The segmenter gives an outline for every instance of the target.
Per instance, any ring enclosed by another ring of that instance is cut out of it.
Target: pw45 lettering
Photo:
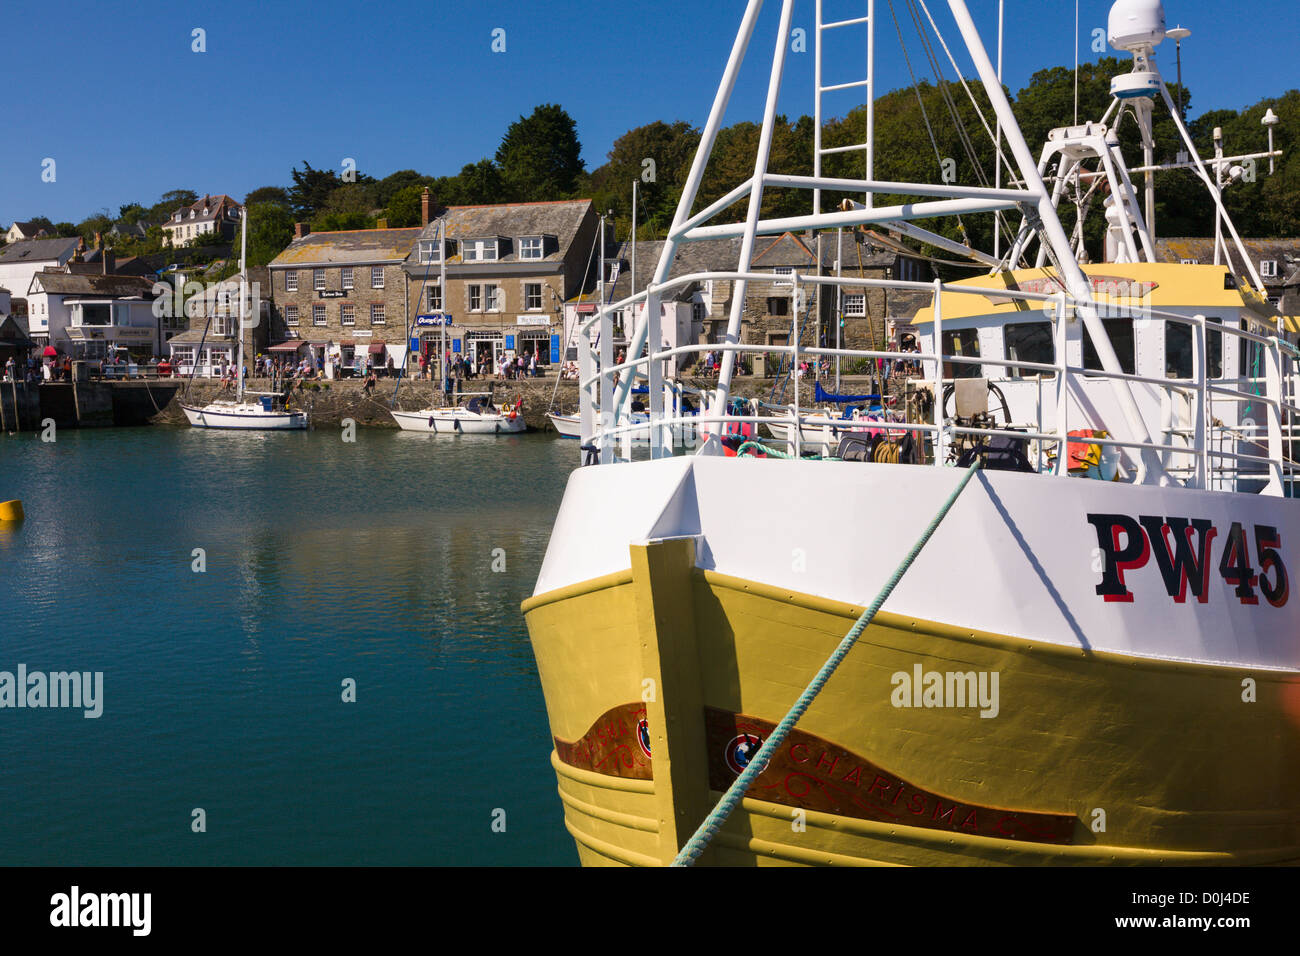
[[[1086,519],[1094,527],[1104,562],[1101,581],[1095,592],[1108,602],[1133,602],[1134,595],[1126,586],[1125,573],[1142,568],[1153,558],[1169,596],[1177,603],[1185,603],[1190,592],[1200,604],[1209,601],[1212,557],[1216,543],[1221,550],[1218,566],[1219,575],[1242,604],[1258,605],[1260,594],[1272,607],[1283,607],[1289,599],[1289,578],[1281,553],[1281,537],[1276,527],[1253,525],[1254,551],[1250,550],[1248,529],[1240,522],[1234,522],[1224,536],[1210,519],[1108,514],[1089,514]]]

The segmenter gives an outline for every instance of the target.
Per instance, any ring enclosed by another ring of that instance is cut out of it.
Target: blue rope
[[[964,474],[960,481],[868,608],[864,611],[839,645],[773,732],[679,853],[671,865],[677,867],[692,866],[716,835],[740,802],[748,789],[806,711],[899,582],[982,464],[978,458]]]

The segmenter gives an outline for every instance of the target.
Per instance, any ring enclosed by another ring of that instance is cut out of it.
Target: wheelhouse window
[[[1006,325],[1003,329],[1006,357],[1010,361],[1020,361],[1044,364],[1055,364],[1055,356],[1052,326],[1050,322],[1030,322]],[[1055,372],[1011,367],[1007,371],[1010,378],[1031,378],[1040,375],[1045,378],[1054,378]]]
[[[1133,331],[1133,320],[1129,318],[1103,319],[1103,325],[1118,359],[1123,373],[1135,375],[1135,343]],[[1102,364],[1085,325],[1083,339],[1084,370],[1098,372],[1103,371]]]
[[[1262,379],[1265,374],[1265,345],[1239,337],[1237,338],[1239,376],[1249,379]],[[1263,334],[1262,330],[1245,319],[1240,319],[1240,326],[1243,331]]]
[[[980,353],[977,329],[962,329],[942,332],[942,352],[944,356],[979,357]],[[975,363],[945,361],[944,366],[944,378],[977,378],[981,376],[981,366]]]
[[[1192,326],[1175,321],[1165,320],[1166,377],[1177,379],[1191,379],[1193,375],[1194,360],[1193,355],[1194,335]],[[1223,372],[1222,354],[1223,346],[1221,332],[1211,332],[1207,330],[1206,344],[1208,377],[1214,379],[1222,378]],[[1207,318],[1207,323],[1221,324],[1221,318]]]

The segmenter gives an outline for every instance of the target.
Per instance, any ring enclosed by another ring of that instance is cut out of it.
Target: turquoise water
[[[519,604],[531,592],[566,478],[578,458],[573,444],[539,436],[440,438],[363,429],[350,444],[331,429],[301,433],[228,433],[153,427],[59,432],[57,442],[0,435],[0,499],[23,498],[28,518],[17,530],[0,531],[0,671],[103,671],[103,716],[87,720],[80,710],[0,708],[0,860],[7,864],[92,865],[135,864],[576,864],[556,793],[545,710]],[[191,829],[196,807],[206,813],[206,833]],[[356,702],[343,702],[343,681],[356,683]],[[195,548],[205,551],[206,571],[193,571]]]

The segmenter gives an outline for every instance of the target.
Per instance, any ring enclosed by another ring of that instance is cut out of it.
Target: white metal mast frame
[[[238,330],[237,371],[237,385],[236,402],[242,402],[244,390],[244,338],[246,331],[246,314],[248,289],[246,265],[247,225],[247,208],[242,208],[241,214],[240,297]]]
[[[1076,310],[1093,341],[1103,371],[1115,375],[1124,374],[1092,300],[1090,284],[1075,259],[1074,253],[964,0],[947,0],[1015,159],[1024,189],[1003,189],[891,183],[767,174],[767,163],[791,27],[793,0],[783,0],[753,177],[693,217],[690,213],[763,1],[749,0],[654,276],[647,292],[645,321],[637,323],[627,354],[629,361],[640,357],[648,339],[658,347],[659,304],[656,287],[665,282],[680,241],[738,236],[742,240],[738,272],[749,272],[755,236],[797,231],[1017,208],[1033,217],[1035,227],[1055,254],[1067,291],[1078,303]],[[763,189],[767,185],[854,190],[869,194],[879,191],[944,198],[883,208],[868,208],[765,220],[760,218]],[[1152,441],[1127,382],[1113,377],[1111,383],[1132,440],[1148,446]],[[746,279],[736,279],[726,337],[727,346],[738,344]],[[721,410],[728,396],[735,363],[734,350],[725,350],[713,406]],[[705,221],[747,195],[749,202],[745,223],[704,226]],[[1136,482],[1141,483],[1148,471],[1165,484],[1169,480],[1153,450],[1143,446]],[[662,410],[662,364],[649,362],[651,417]],[[620,409],[626,401],[634,375],[621,376],[613,403]],[[600,324],[603,345],[608,341],[609,317],[602,302]],[[651,428],[651,457],[664,454],[656,429]],[[608,441],[601,441],[601,463],[613,461],[613,450]],[[699,453],[718,454],[716,435],[701,448]],[[601,412],[607,426],[618,418],[605,409]],[[584,416],[584,444],[589,437]]]

